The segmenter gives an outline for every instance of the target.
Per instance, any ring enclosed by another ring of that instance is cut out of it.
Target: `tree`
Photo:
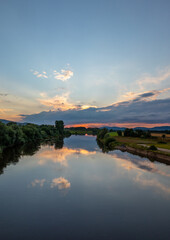
[[[118,136],[122,136],[122,131],[120,130],[117,131]]]
[[[104,128],[98,132],[97,137],[99,139],[103,139],[106,133],[107,134],[108,133],[108,129],[106,128]]]
[[[64,134],[64,123],[61,119],[60,121],[55,121],[55,126],[59,133],[59,135],[63,136]]]
[[[166,135],[164,133],[162,136],[163,142],[165,139]]]
[[[134,133],[133,129],[126,128],[124,132],[124,136],[131,137],[135,136],[134,135]]]

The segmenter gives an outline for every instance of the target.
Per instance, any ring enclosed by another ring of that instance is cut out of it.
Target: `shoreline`
[[[170,165],[170,156],[156,152],[143,149],[136,148],[128,146],[115,146],[114,149],[119,150],[123,152],[126,152],[124,151],[131,153],[135,155],[138,155],[142,157],[146,157],[152,161],[158,161],[164,163],[168,165]]]

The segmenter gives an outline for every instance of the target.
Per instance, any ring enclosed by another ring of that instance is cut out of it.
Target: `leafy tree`
[[[122,136],[122,131],[120,130],[117,131],[118,136]]]
[[[61,136],[65,135],[64,134],[64,123],[61,119],[60,121],[55,121],[55,126]]]
[[[108,129],[106,128],[101,129],[98,133],[97,136],[98,139],[103,139],[106,133],[107,134],[108,133]]]
[[[162,136],[163,141],[164,139],[165,141],[166,136],[164,133]]]

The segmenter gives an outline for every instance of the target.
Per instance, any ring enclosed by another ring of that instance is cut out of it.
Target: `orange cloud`
[[[57,109],[61,111],[65,111],[69,109],[75,109],[79,108],[75,105],[71,103],[70,104],[68,100],[69,96],[69,93],[68,92],[61,95],[56,95],[55,97],[46,99],[38,99],[40,103],[46,106],[52,107],[53,109]]]
[[[40,185],[38,186],[43,187],[46,180],[44,179],[35,179],[31,184],[34,188],[36,185]]]
[[[39,153],[38,154],[39,158],[41,158],[41,159],[38,163],[41,165],[43,165],[47,163],[48,162],[59,163],[63,166],[67,166],[68,165],[67,161],[69,157],[70,156],[74,154],[78,154],[87,155],[95,154],[97,152],[95,151],[91,151],[91,152],[87,150],[83,149],[73,149],[65,147],[61,148],[63,149],[58,149],[55,151],[53,147],[48,148]]]
[[[60,178],[55,178],[53,179],[51,184],[51,188],[53,188],[57,186],[59,190],[64,189],[70,188],[71,185],[69,181],[66,179],[62,177],[58,177]]]
[[[76,105],[72,103],[69,102],[69,92],[64,93],[61,95],[57,95],[51,98],[49,98],[45,99],[46,95],[47,97],[46,93],[42,92],[41,94],[40,92],[40,96],[44,98],[42,99],[38,99],[39,102],[44,105],[47,106],[51,107],[56,110],[56,109],[60,111],[72,110],[75,109],[80,110],[87,109],[91,107],[96,108],[96,106],[88,105]]]
[[[13,113],[13,109],[8,109],[2,108],[4,109],[0,109],[0,117],[1,119],[5,119],[11,121],[21,121],[22,119],[22,117],[18,115]]]

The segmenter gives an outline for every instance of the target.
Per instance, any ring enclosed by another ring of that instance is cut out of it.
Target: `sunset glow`
[[[94,128],[98,128],[106,126],[111,127],[124,127],[128,128],[143,127],[149,128],[161,126],[170,126],[170,123],[166,123],[160,124],[162,123],[157,124],[153,124],[141,123],[85,123],[83,124],[79,124],[67,125],[64,127],[77,127]]]

